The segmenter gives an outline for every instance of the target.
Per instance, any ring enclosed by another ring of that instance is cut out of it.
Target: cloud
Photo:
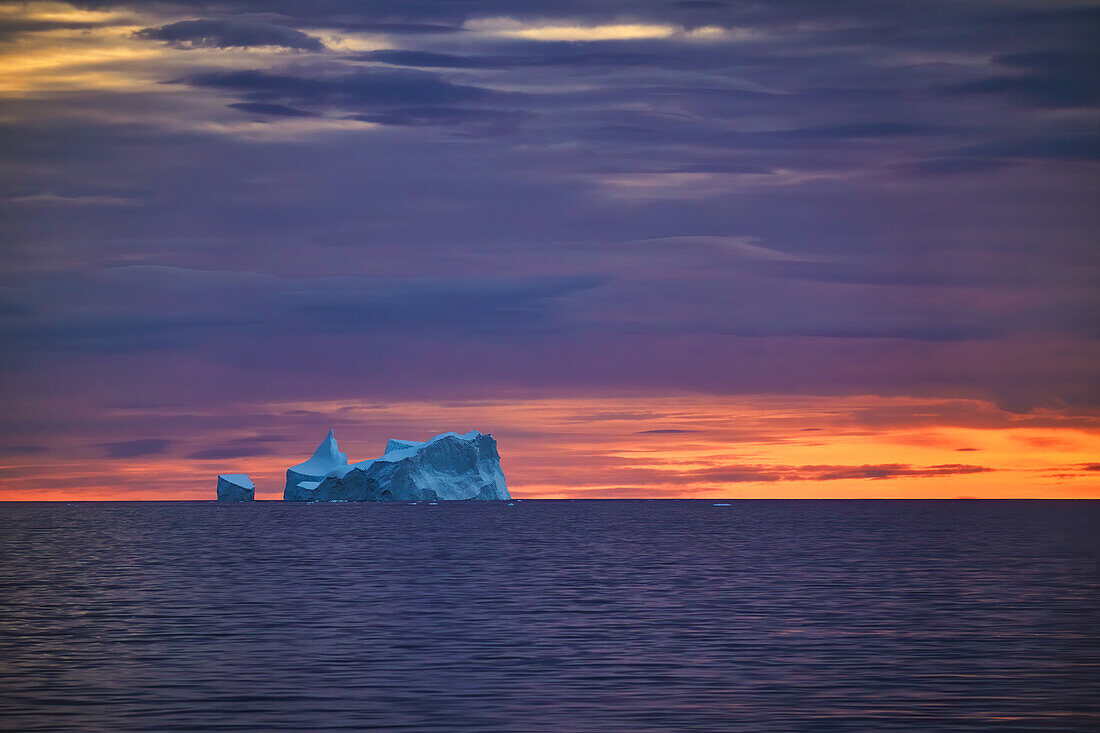
[[[315,116],[315,113],[279,104],[259,102],[243,102],[227,105],[231,108],[239,110],[247,113],[280,117],[306,117]]]
[[[697,10],[726,9],[730,4],[727,2],[723,2],[719,0],[676,0],[673,4],[682,8]]]
[[[177,22],[162,26],[146,28],[135,33],[136,37],[147,40],[160,40],[184,48],[210,47],[215,48],[243,48],[271,46],[303,51],[319,52],[325,50],[324,44],[317,38],[292,28],[252,20],[230,19],[197,19]]]
[[[873,479],[878,480],[901,477],[916,477],[960,475],[989,472],[993,470],[987,467],[962,464],[945,464],[919,467],[903,464],[881,464],[877,465],[845,466],[804,466],[799,469],[815,480],[823,481],[855,478],[860,479]]]
[[[67,206],[133,206],[142,204],[140,200],[125,197],[104,195],[60,195],[47,191],[34,194],[15,196],[5,199],[0,199],[0,203],[17,204],[39,204]]]
[[[244,100],[228,106],[244,112],[282,118],[314,116],[324,113],[344,116],[349,119],[376,124],[411,127],[432,126],[467,126],[497,131],[510,129],[533,116],[531,112],[490,108],[476,105],[505,96],[478,87],[452,83],[435,74],[423,71],[339,67],[316,72],[278,73],[260,70],[207,72],[191,75],[175,81],[197,87],[233,92]]]
[[[6,446],[3,450],[4,453],[10,455],[31,455],[49,452],[49,447],[44,445],[34,444],[17,444]]]
[[[883,138],[938,135],[951,131],[949,127],[938,125],[919,124],[899,121],[877,121],[875,122],[857,122],[807,127],[775,131],[767,134],[781,139],[800,140],[863,140]]]
[[[1100,100],[1100,82],[1094,70],[1100,65],[1100,53],[1093,49],[1083,50],[1054,50],[1021,52],[997,56],[996,61],[1014,72],[950,85],[944,88],[947,93],[959,95],[1004,95],[1030,105],[1046,108],[1096,107]]]
[[[612,279],[602,273],[570,277],[531,277],[511,279],[476,278],[446,281],[416,280],[396,280],[384,281],[356,278],[334,278],[316,281],[309,287],[298,286],[286,294],[286,308],[292,316],[304,318],[314,330],[357,331],[368,328],[384,328],[389,331],[477,335],[531,334],[568,328],[568,321],[562,322],[555,314],[556,306],[563,300],[604,286]]]
[[[682,30],[670,25],[638,23],[625,23],[590,25],[547,22],[540,24],[534,24],[511,18],[480,18],[468,20],[464,25],[467,30],[490,35],[536,41],[558,41],[575,42],[667,38]]]
[[[865,263],[810,261],[789,257],[787,261],[778,260],[759,264],[761,272],[777,278],[852,285],[873,285],[903,287],[925,287],[954,288],[979,286],[989,280],[980,273],[960,272],[946,272],[930,268],[894,267]]]
[[[205,72],[184,77],[178,83],[239,93],[251,102],[276,102],[289,100],[304,104],[310,103],[350,108],[373,105],[394,106],[457,103],[476,101],[490,96],[489,92],[475,87],[450,83],[433,74],[418,71],[373,69],[361,70],[341,69],[334,73],[321,73],[310,76],[254,70]]]
[[[757,483],[772,484],[789,482],[888,481],[899,479],[928,479],[983,474],[998,470],[990,467],[964,464],[944,464],[921,466],[903,463],[849,465],[800,465],[760,463],[726,464],[685,470],[680,467],[682,463],[694,462],[690,453],[677,460],[648,460],[644,451],[637,447],[630,447],[630,464],[618,465],[606,459],[596,461],[593,465],[580,464],[571,470],[586,476],[588,484],[630,483],[639,486],[677,486],[688,494],[702,487],[729,484]],[[546,468],[546,480],[568,482],[566,473],[558,475],[553,468]],[[693,445],[708,446],[707,436],[693,439]],[[822,438],[818,445],[828,445],[830,438]]]
[[[697,482],[721,482],[726,483],[796,481],[830,481],[855,479],[882,480],[898,478],[962,475],[990,472],[991,468],[973,465],[957,464],[944,464],[920,467],[907,464],[892,464],[771,466],[750,465],[740,466],[725,466],[692,471],[685,474],[685,480]]]
[[[268,455],[272,453],[271,449],[260,446],[250,446],[233,445],[229,446],[215,446],[195,451],[187,455],[187,459],[198,460],[221,460]]]
[[[275,451],[267,445],[273,443],[282,443],[287,440],[282,436],[270,435],[257,435],[244,438],[233,439],[191,452],[187,455],[187,459],[198,460],[225,460],[239,458],[271,455]]]
[[[442,125],[451,126],[466,125],[503,132],[511,129],[534,116],[529,113],[511,110],[501,110],[485,108],[453,107],[406,107],[356,115],[352,115],[351,119],[383,125],[412,126]]]
[[[480,55],[463,55],[425,51],[390,49],[363,52],[354,57],[359,60],[398,66],[425,68],[502,70],[530,68],[534,69],[565,66],[587,67],[591,69],[625,66],[689,66],[699,55],[648,53],[646,48],[631,51],[601,50],[590,50],[586,47],[569,44],[539,44],[534,51],[527,49],[508,54]]]
[[[25,307],[6,313],[0,312],[0,334],[20,340],[28,349],[121,353],[184,349],[243,328],[255,333],[293,335],[386,333],[399,336],[432,333],[445,337],[527,334],[559,330],[569,323],[560,305],[566,299],[608,283],[607,276],[432,279],[351,277],[287,278],[232,272],[210,272],[167,267],[120,267],[87,275],[45,280],[25,289],[14,300]]]
[[[103,444],[104,454],[109,458],[130,458],[151,455],[161,455],[172,445],[173,441],[164,439],[155,439],[147,438]]]
[[[65,30],[83,30],[96,28],[108,24],[112,21],[102,19],[98,20],[86,20],[78,18],[66,19],[59,19],[24,17],[0,17],[0,40],[6,41],[23,34],[38,33]]]
[[[347,23],[346,18],[340,27],[347,30],[357,30],[390,35],[431,35],[461,33],[466,30],[459,26],[436,23],[403,23],[369,22]]]
[[[952,156],[945,156],[894,164],[893,169],[905,175],[924,176],[948,176],[981,174],[1011,167],[1017,164],[1013,161],[995,158]]]
[[[959,155],[1014,160],[1069,160],[1092,161],[1100,160],[1100,135],[1072,130],[1043,133],[1037,134],[997,138],[955,149],[952,153]]]

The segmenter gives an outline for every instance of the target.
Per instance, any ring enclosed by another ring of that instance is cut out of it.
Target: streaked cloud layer
[[[516,493],[528,496],[1100,495],[1097,471],[1097,161],[1099,5],[1079,2],[750,3],[746,2],[384,3],[231,0],[223,3],[0,3],[0,258],[4,463],[0,492],[10,498],[32,487],[51,496],[205,496],[210,471],[238,468],[271,478],[332,422],[364,457],[386,438],[478,427],[509,441]],[[595,414],[644,415],[618,423]]]

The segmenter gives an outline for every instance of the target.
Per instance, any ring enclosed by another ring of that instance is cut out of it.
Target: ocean
[[[507,502],[325,504],[177,502],[7,503],[0,505],[0,728],[20,731],[333,730],[436,731],[860,731],[906,730],[1093,731],[1100,729],[1100,501],[949,501],[527,500]]]

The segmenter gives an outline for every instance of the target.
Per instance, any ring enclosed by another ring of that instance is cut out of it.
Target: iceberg
[[[287,469],[284,493],[284,500],[292,500],[296,501],[309,500],[299,493],[297,488],[301,482],[321,482],[335,469],[346,466],[348,462],[347,454],[339,452],[334,432],[331,428],[327,437],[323,440],[309,460]]]
[[[476,430],[463,434],[448,431],[426,441],[390,440],[382,457],[348,465],[345,455],[337,452],[332,431],[311,459],[288,470],[284,501],[428,501],[451,500],[506,500],[511,498],[502,469],[495,439]],[[318,471],[327,464],[328,469],[322,476]]]
[[[255,485],[247,474],[223,474],[218,476],[217,487],[217,500],[223,502],[245,502],[254,501]]]

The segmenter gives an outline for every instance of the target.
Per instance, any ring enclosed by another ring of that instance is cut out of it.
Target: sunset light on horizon
[[[389,438],[425,440],[442,424],[461,430],[478,424],[498,438],[512,495],[518,498],[1087,498],[1100,496],[1097,429],[1094,419],[1044,411],[1018,416],[981,401],[870,397],[705,397],[684,395],[658,398],[551,398],[504,402],[491,401],[373,404],[347,400],[240,405],[198,410],[121,406],[108,411],[119,434],[155,436],[88,444],[84,435],[62,433],[51,457],[30,450],[18,472],[10,465],[0,500],[104,500],[209,499],[212,474],[246,471],[257,483],[257,499],[281,499],[286,468],[306,459],[331,425],[351,461],[378,456]],[[234,426],[235,422],[264,426],[263,432]],[[141,433],[134,425],[158,425],[155,432]]]

